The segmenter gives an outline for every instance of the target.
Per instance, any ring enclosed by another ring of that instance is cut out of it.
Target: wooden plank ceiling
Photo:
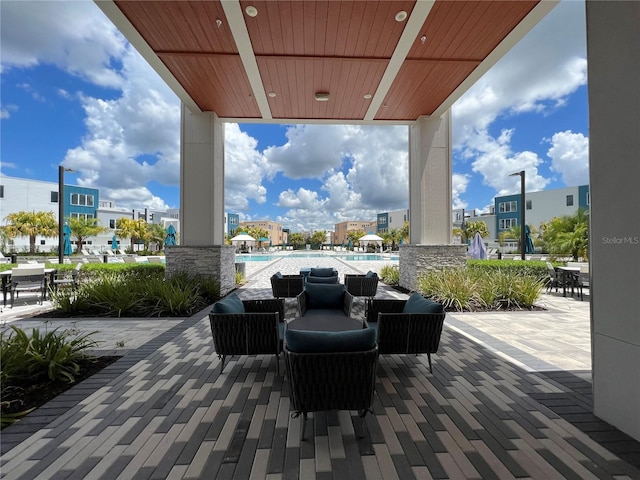
[[[185,1],[116,0],[113,4],[119,11],[117,16],[103,8],[123,33],[132,32],[149,47],[148,59],[162,62],[161,76],[169,74],[180,87],[176,93],[191,106],[195,105],[202,111],[215,111],[219,117],[232,120],[351,122],[410,122],[422,115],[431,115],[458,99],[460,87],[485,62],[495,62],[491,55],[539,5],[539,0],[495,1],[332,0],[278,1],[225,0]],[[329,101],[316,101],[316,93],[328,93]]]

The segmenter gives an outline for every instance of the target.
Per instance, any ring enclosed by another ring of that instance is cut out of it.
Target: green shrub
[[[545,285],[545,281],[534,274],[523,274],[515,268],[500,269],[464,268],[455,269],[451,268],[438,271],[432,271],[420,277],[416,282],[418,291],[424,295],[441,303],[449,310],[460,311],[471,311],[479,309],[489,309],[493,310],[508,309],[529,309],[533,307]]]
[[[70,289],[60,289],[56,292],[52,292],[51,298],[55,307],[65,314],[77,316],[134,317],[165,316],[189,316],[218,300],[220,296],[219,282],[214,279],[180,273],[165,280],[164,275],[153,269],[105,272],[92,280],[81,284],[77,291]]]
[[[50,332],[42,333],[36,327],[32,331],[31,337],[18,327],[11,326],[12,331],[7,338],[4,332],[0,333],[0,379],[2,387],[2,396],[6,398],[7,394],[12,390],[24,388],[21,386],[48,380],[52,382],[57,381],[73,383],[80,372],[80,361],[93,358],[86,354],[86,350],[97,346],[97,342],[90,338],[94,332],[79,336],[75,336],[67,330],[60,332],[56,329]],[[11,407],[11,402],[3,400],[0,404],[0,423],[2,427],[13,423],[33,409],[14,413],[8,413],[2,410]]]
[[[541,279],[547,278],[547,266],[545,261],[530,260],[526,261],[518,260],[467,260],[467,269],[476,272],[486,272],[492,274],[497,271],[508,272],[528,276],[534,276]],[[554,265],[561,265],[561,263],[554,262]]]
[[[381,281],[388,285],[398,285],[400,277],[399,267],[392,265],[384,265],[380,270],[379,274]]]

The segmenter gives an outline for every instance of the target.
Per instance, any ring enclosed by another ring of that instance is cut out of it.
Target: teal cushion
[[[232,314],[245,313],[245,309],[241,299],[235,293],[231,293],[230,295],[219,301],[214,304],[212,309],[212,313]]]
[[[275,273],[274,272],[273,277],[275,277],[281,279],[283,278],[283,275],[279,271]]]
[[[320,277],[310,276],[305,280],[309,283],[316,283],[333,284],[337,284],[338,282],[338,276]]]
[[[317,267],[315,268],[311,268],[310,272],[310,276],[323,277],[330,277],[335,275],[336,274],[335,270],[331,267],[321,268]]]
[[[443,313],[444,309],[440,303],[434,302],[425,298],[417,292],[414,292],[407,301],[403,309],[403,313]]]
[[[365,277],[370,278],[376,277],[377,275],[376,273],[372,271],[368,271],[365,275]]]
[[[307,309],[342,309],[344,298],[345,287],[341,284],[311,283],[307,283],[305,287],[307,305]]]
[[[285,340],[287,349],[293,352],[300,353],[317,353],[366,351],[375,347],[376,338],[376,334],[375,330],[368,328],[363,329],[337,332],[314,331],[287,329],[285,335]]]

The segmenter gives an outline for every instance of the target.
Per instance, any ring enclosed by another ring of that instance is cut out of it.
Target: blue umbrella
[[[167,235],[164,242],[165,246],[168,246],[177,245],[176,238],[176,231],[173,225],[171,223],[166,230]]]
[[[66,224],[63,227],[63,251],[64,255],[71,255],[73,252],[71,244],[70,237],[72,232],[70,227]]]
[[[118,241],[116,235],[113,235],[112,237],[112,241],[111,246],[112,250],[117,250],[118,248]]]
[[[349,238],[347,246],[348,249],[352,249],[353,247],[353,243],[351,238]]]
[[[531,233],[529,225],[525,225],[525,253],[528,254],[533,254],[535,250],[535,249],[531,235]]]

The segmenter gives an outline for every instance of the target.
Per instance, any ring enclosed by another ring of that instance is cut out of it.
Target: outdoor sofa
[[[304,280],[303,276],[299,274],[289,275],[284,275],[279,272],[277,272],[270,277],[272,293],[275,298],[295,298],[304,288]]]
[[[335,284],[339,283],[338,280],[338,271],[331,267],[311,267],[309,274],[306,278],[306,283],[322,283]]]

